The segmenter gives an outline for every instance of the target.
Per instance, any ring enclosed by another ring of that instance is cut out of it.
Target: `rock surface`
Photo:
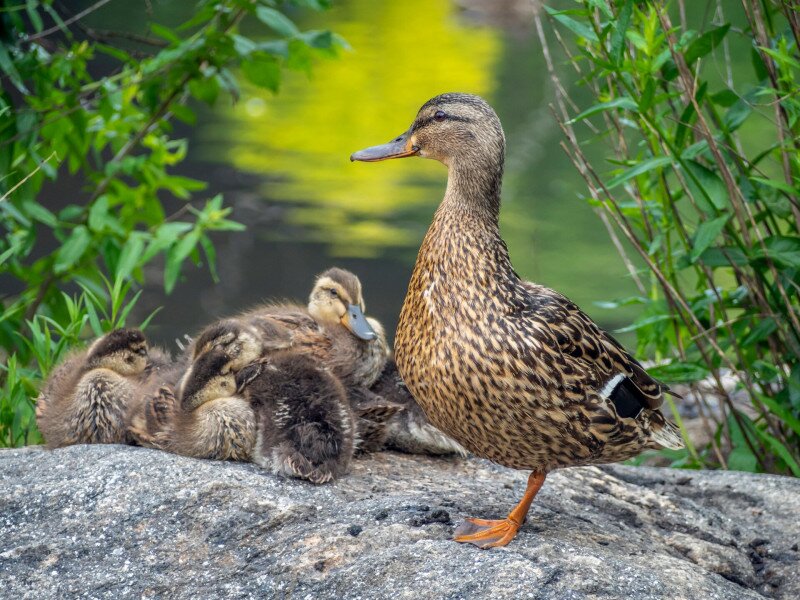
[[[385,453],[354,461],[351,473],[336,483],[319,487],[302,482],[279,479],[251,465],[201,461],[139,448],[112,446],[77,446],[54,451],[35,448],[0,451],[0,589],[5,598],[204,598],[208,597],[391,598],[678,598],[695,599],[800,598],[800,480],[729,472],[694,472],[631,467],[575,468],[550,475],[517,539],[507,548],[484,551],[449,541],[455,522],[466,516],[504,516],[523,492],[526,475],[476,460],[436,459]]]

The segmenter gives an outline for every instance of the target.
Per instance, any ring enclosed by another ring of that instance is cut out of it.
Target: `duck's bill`
[[[342,318],[342,324],[346,327],[357,337],[363,340],[370,341],[376,339],[377,335],[373,328],[369,324],[360,307],[356,305],[349,305],[346,313]]]
[[[351,154],[350,161],[372,162],[413,156],[417,154],[419,150],[411,144],[408,138],[408,134],[403,134],[394,140],[386,144],[370,147]]]

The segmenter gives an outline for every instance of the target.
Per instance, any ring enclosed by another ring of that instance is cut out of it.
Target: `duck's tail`
[[[650,420],[650,438],[654,445],[670,449],[681,449],[685,447],[680,431],[676,425],[669,421],[658,411],[654,411]]]

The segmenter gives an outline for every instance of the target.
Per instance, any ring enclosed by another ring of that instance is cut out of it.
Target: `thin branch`
[[[82,11],[64,21],[60,24],[32,35],[26,37],[25,41],[29,42],[46,37],[52,34],[62,30],[62,28],[71,24],[94,12],[112,0],[98,0],[96,3],[88,7]]]

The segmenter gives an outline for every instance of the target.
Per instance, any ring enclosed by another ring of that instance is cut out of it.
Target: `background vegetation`
[[[691,397],[703,419],[709,444],[672,454],[677,465],[800,474],[800,152],[800,101],[798,83],[800,67],[800,13],[797,3],[766,0],[707,3],[707,13],[694,24],[687,19],[686,3],[581,0],[568,10],[547,10],[548,20],[536,22],[558,93],[554,112],[566,136],[563,145],[586,182],[592,203],[613,234],[627,241],[618,245],[640,293],[619,302],[640,304],[644,310],[634,324],[640,356],[654,357],[658,364],[651,372],[667,382],[693,384]],[[553,63],[569,60],[594,98],[592,103],[580,107],[564,91]],[[733,77],[733,65],[743,53],[750,61],[750,72]],[[605,161],[588,160],[585,148],[599,144],[605,149]],[[544,30],[553,26],[557,34],[549,39]]]
[[[110,0],[100,0],[74,15],[52,0],[7,1],[0,7],[0,71],[3,83],[0,106],[0,277],[7,292],[0,300],[0,355],[3,359],[0,396],[0,446],[40,442],[32,413],[39,384],[69,348],[90,330],[94,336],[124,324],[140,295],[132,287],[142,280],[144,266],[163,256],[163,288],[172,291],[185,261],[203,262],[214,274],[216,253],[208,232],[241,230],[243,226],[229,219],[221,196],[203,197],[204,182],[171,173],[187,154],[187,142],[172,135],[175,120],[193,125],[196,119],[190,100],[213,104],[221,97],[237,98],[240,76],[257,85],[277,92],[284,69],[308,71],[316,54],[332,54],[345,43],[330,31],[301,31],[284,13],[293,6],[316,9],[326,8],[327,0],[295,0],[281,5],[271,0],[200,0],[189,20],[170,26],[153,23],[146,35],[88,28],[82,20]],[[69,179],[80,181],[84,188],[55,213],[39,200],[42,186]],[[244,26],[259,39],[241,33]]]
[[[501,226],[521,275],[564,291],[610,329],[637,321],[617,334],[656,364],[656,375],[693,388],[675,416],[698,413],[704,441],[670,457],[676,466],[733,468],[797,474],[800,404],[798,349],[797,16],[794,3],[767,0],[680,2],[609,0],[552,0],[550,10],[530,18],[535,1],[341,0],[326,12],[327,2],[204,1],[196,4],[76,0],[6,1],[1,7],[0,210],[3,214],[0,247],[0,384],[0,444],[36,443],[31,402],[41,379],[68,348],[127,319],[139,321],[163,304],[147,333],[162,344],[210,319],[273,295],[303,296],[314,273],[335,262],[361,274],[370,311],[392,330],[416,250],[445,182],[441,166],[429,160],[361,169],[346,162],[351,150],[383,141],[405,128],[419,103],[441,91],[462,90],[483,94],[496,107],[507,130],[508,155]],[[320,63],[307,75],[315,55],[331,55],[344,44],[328,27],[342,33],[356,48],[342,60]],[[572,161],[553,150],[563,135],[547,106],[556,94],[555,110]],[[617,296],[605,311],[591,304]],[[625,260],[617,260],[607,229]]]

